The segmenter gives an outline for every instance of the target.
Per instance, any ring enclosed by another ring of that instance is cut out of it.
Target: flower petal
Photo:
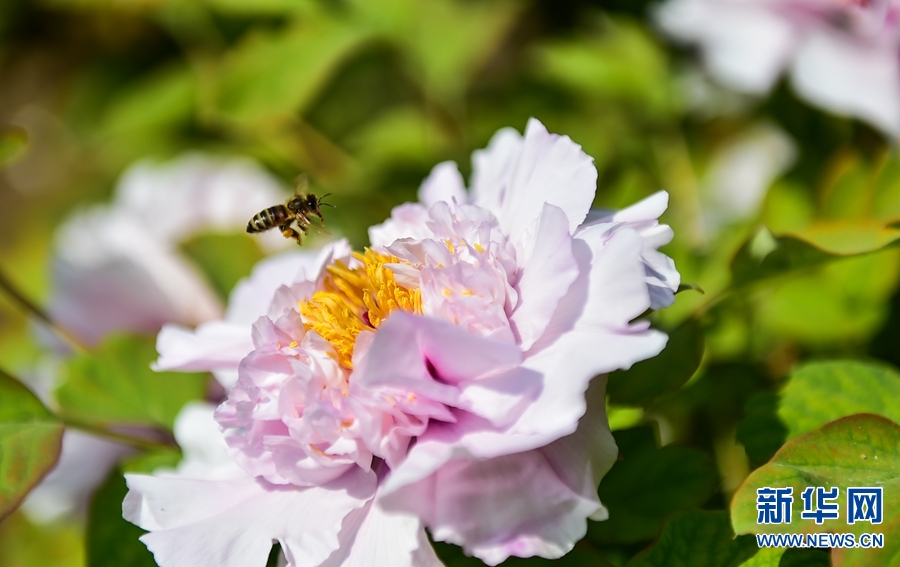
[[[620,211],[592,211],[584,223],[576,233],[576,238],[590,240],[593,247],[598,246],[604,239],[604,231],[612,232],[626,227],[637,231],[643,239],[642,260],[644,264],[645,278],[651,301],[650,308],[657,309],[671,305],[674,301],[674,295],[681,281],[672,259],[659,252],[658,248],[670,242],[674,233],[669,226],[659,224],[658,218],[668,207],[668,193],[660,191]],[[624,227],[598,227],[598,225],[620,224]]]
[[[794,62],[792,77],[794,86],[801,95],[814,103],[839,114],[857,116],[894,136],[900,136],[900,61],[897,56],[896,40],[890,40],[891,47],[876,43],[868,43],[840,35],[828,29],[811,34],[799,49]]]
[[[154,370],[207,371],[236,371],[241,360],[254,349],[249,326],[219,321],[204,322],[193,331],[175,324],[165,325],[158,335],[156,347],[160,357],[152,366]],[[229,389],[233,383],[221,384]]]
[[[532,118],[528,121],[524,137],[517,145],[510,131],[500,130],[487,149],[474,154],[473,195],[475,204],[483,206],[495,213],[503,229],[514,243],[520,241],[528,228],[541,212],[545,202],[560,207],[568,217],[570,234],[574,232],[587,215],[596,190],[597,172],[592,158],[567,136],[550,134],[538,120]],[[488,169],[481,171],[481,167],[489,165]]]
[[[401,311],[394,311],[379,328],[369,350],[358,378],[354,375],[351,383],[358,380],[361,386],[369,386],[381,383],[390,383],[398,376],[423,377],[429,375],[428,362],[432,365],[442,383],[454,384],[468,380],[473,380],[517,366],[521,360],[521,350],[515,345],[471,334],[450,323],[430,317],[417,316]]]
[[[542,451],[529,451],[487,460],[453,460],[446,464],[432,476],[382,500],[388,509],[412,512],[423,519],[435,539],[464,546],[466,550],[490,565],[496,565],[511,556],[557,558],[569,551],[586,534],[586,518],[601,508],[595,494],[584,495],[573,490],[553,469],[566,463],[552,462]],[[581,459],[581,466],[585,468],[585,459]]]
[[[352,512],[345,518],[340,534],[340,548],[324,563],[319,567],[368,567],[372,566],[411,567],[438,567],[443,565],[436,555],[419,520],[413,516],[396,513],[385,513],[373,498],[364,507]]]
[[[395,240],[402,238],[410,238],[419,240],[431,237],[432,233],[426,224],[430,219],[427,208],[417,203],[405,203],[394,208],[391,213],[391,217],[381,224],[372,226],[367,230],[372,248],[381,249],[391,245]]]
[[[141,537],[161,567],[264,567],[273,540],[278,540],[294,565],[319,565],[339,547],[338,535],[344,518],[354,510],[364,506],[375,491],[375,474],[355,469],[326,486],[313,488],[277,487],[251,478],[216,481],[137,475],[125,475],[130,490],[123,505],[124,518],[151,532]]]
[[[619,453],[608,427],[605,409],[605,377],[594,381],[587,395],[591,409],[579,423],[575,433],[535,450],[487,460],[451,460],[433,474],[392,493],[381,492],[381,501],[390,510],[401,510],[422,517],[436,539],[462,545],[470,553],[493,565],[501,562],[511,555],[526,557],[537,555],[551,559],[563,555],[586,533],[586,519],[605,520],[608,514],[597,499],[596,490],[600,479],[611,467]]]
[[[656,19],[664,30],[679,40],[698,43],[703,47],[704,61],[715,76],[729,85],[742,91],[761,94],[770,90],[787,63],[799,34],[787,19],[774,12],[764,2],[722,2],[707,0],[672,0],[662,5],[656,14]]]
[[[467,196],[463,179],[455,162],[447,161],[438,164],[432,170],[428,177],[424,180],[419,189],[419,201],[429,208],[436,203],[441,201],[449,203],[466,204]]]
[[[518,262],[522,273],[516,285],[519,296],[518,303],[509,320],[518,336],[518,344],[526,352],[543,333],[555,310],[560,299],[564,296],[579,273],[579,266],[574,257],[568,219],[562,209],[546,203],[533,231],[529,231],[529,244],[525,246],[527,256]]]
[[[255,266],[250,276],[241,280],[235,287],[230,296],[226,320],[248,325],[270,312],[273,299],[281,287],[304,282],[317,282],[326,266],[335,259],[346,259],[350,257],[352,250],[345,238],[326,245],[318,251],[292,251],[264,259]],[[282,315],[280,311],[271,315],[275,317]]]

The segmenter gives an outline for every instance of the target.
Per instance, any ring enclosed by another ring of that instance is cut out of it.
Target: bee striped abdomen
[[[265,231],[280,225],[289,219],[289,213],[287,209],[284,205],[277,205],[263,210],[258,213],[248,222],[247,229],[247,233],[255,233]]]

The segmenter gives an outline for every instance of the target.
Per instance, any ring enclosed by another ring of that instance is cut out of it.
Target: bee
[[[285,238],[294,238],[298,244],[302,244],[302,237],[308,233],[312,216],[317,217],[324,228],[324,220],[321,210],[321,206],[335,206],[321,201],[331,193],[318,197],[312,193],[307,193],[308,181],[306,175],[301,175],[297,181],[294,195],[283,204],[276,205],[263,210],[252,217],[247,226],[247,233],[259,233],[278,227],[281,231]],[[298,230],[291,227],[295,222]]]

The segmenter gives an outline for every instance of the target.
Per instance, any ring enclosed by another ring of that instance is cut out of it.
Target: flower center
[[[363,264],[353,269],[338,260],[328,267],[322,290],[315,293],[309,301],[298,303],[306,328],[315,331],[332,345],[337,355],[337,363],[352,370],[352,356],[356,339],[360,332],[376,330],[392,310],[399,309],[418,314],[423,313],[420,289],[408,289],[398,285],[392,272],[385,264],[401,262],[398,258],[384,255],[366,249],[364,254],[354,252],[353,257]]]

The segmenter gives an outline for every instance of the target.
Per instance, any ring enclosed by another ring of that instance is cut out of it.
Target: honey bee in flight
[[[285,238],[293,238],[301,245],[303,236],[307,234],[311,221],[310,216],[317,217],[324,228],[324,220],[321,210],[321,206],[335,206],[321,201],[331,193],[319,197],[311,193],[307,193],[308,181],[306,175],[302,175],[298,178],[294,196],[282,204],[276,205],[263,210],[252,217],[247,226],[247,233],[259,233],[278,227]],[[297,231],[291,225],[296,222]]]

